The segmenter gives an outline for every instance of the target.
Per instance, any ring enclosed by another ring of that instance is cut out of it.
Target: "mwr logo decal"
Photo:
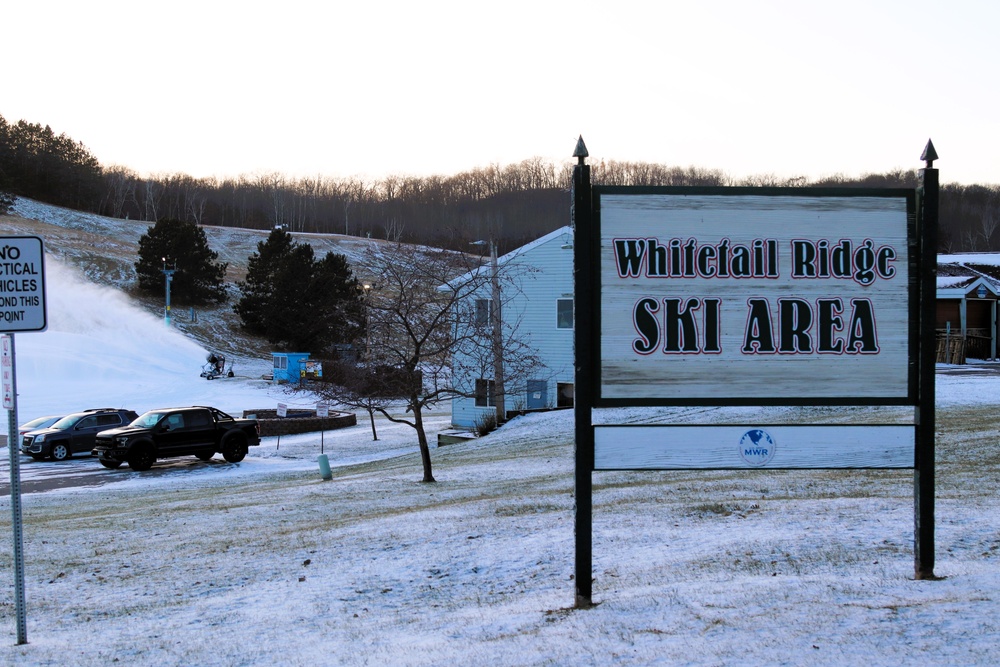
[[[776,448],[775,441],[766,431],[759,429],[752,429],[743,434],[739,443],[739,452],[744,461],[751,465],[758,466],[766,465],[774,456]]]

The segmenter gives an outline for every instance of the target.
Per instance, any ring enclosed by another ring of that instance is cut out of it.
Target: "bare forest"
[[[278,173],[247,174],[232,178],[196,178],[183,174],[139,175],[125,166],[102,166],[82,143],[39,124],[22,121],[10,124],[0,115],[0,192],[109,216],[154,222],[168,218],[215,226],[266,229],[281,225],[293,232],[340,234],[466,250],[470,240],[494,238],[503,253],[569,223],[572,160],[557,164],[533,157],[511,165],[492,164],[449,176],[388,176],[373,180],[328,177],[290,178]],[[864,187],[889,188],[916,186],[917,169],[856,176],[838,175],[815,180],[758,175],[737,180],[716,169],[597,159],[591,161],[594,183],[608,185],[687,186]],[[947,165],[942,163],[940,251],[945,252],[1000,251],[1000,186],[947,184]]]

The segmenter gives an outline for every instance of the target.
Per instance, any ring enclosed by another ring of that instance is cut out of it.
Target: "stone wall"
[[[243,410],[243,418],[257,418],[261,437],[325,431],[354,426],[358,423],[356,414],[344,412],[330,412],[328,417],[322,418],[316,416],[316,411],[296,409],[287,411],[287,416],[283,418],[277,416],[277,409],[261,409],[257,410]]]

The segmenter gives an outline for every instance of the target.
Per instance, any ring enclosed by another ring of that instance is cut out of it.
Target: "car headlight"
[[[40,434],[33,439],[33,442],[38,443],[44,442],[46,438],[46,434]]]
[[[118,445],[120,446],[125,445],[128,441],[128,437],[126,436],[119,436],[114,438],[114,442]]]

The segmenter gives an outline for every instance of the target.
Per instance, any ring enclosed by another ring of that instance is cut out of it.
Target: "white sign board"
[[[287,404],[281,403],[277,403],[277,416],[284,419],[287,415]]]
[[[912,397],[910,343],[912,339],[908,204],[903,196],[789,196],[666,194],[632,195],[606,194],[600,198],[600,302],[599,395],[601,399],[675,401],[878,399],[903,402]]]
[[[914,427],[910,425],[785,425],[715,425],[640,426],[626,425],[595,427],[595,470],[686,469],[834,468],[912,468],[914,459]]]
[[[39,332],[47,329],[44,268],[44,251],[42,239],[32,236],[0,236],[0,332]]]
[[[324,418],[329,417],[329,408],[328,404],[322,403],[318,403],[316,407],[316,411],[317,417]]]

